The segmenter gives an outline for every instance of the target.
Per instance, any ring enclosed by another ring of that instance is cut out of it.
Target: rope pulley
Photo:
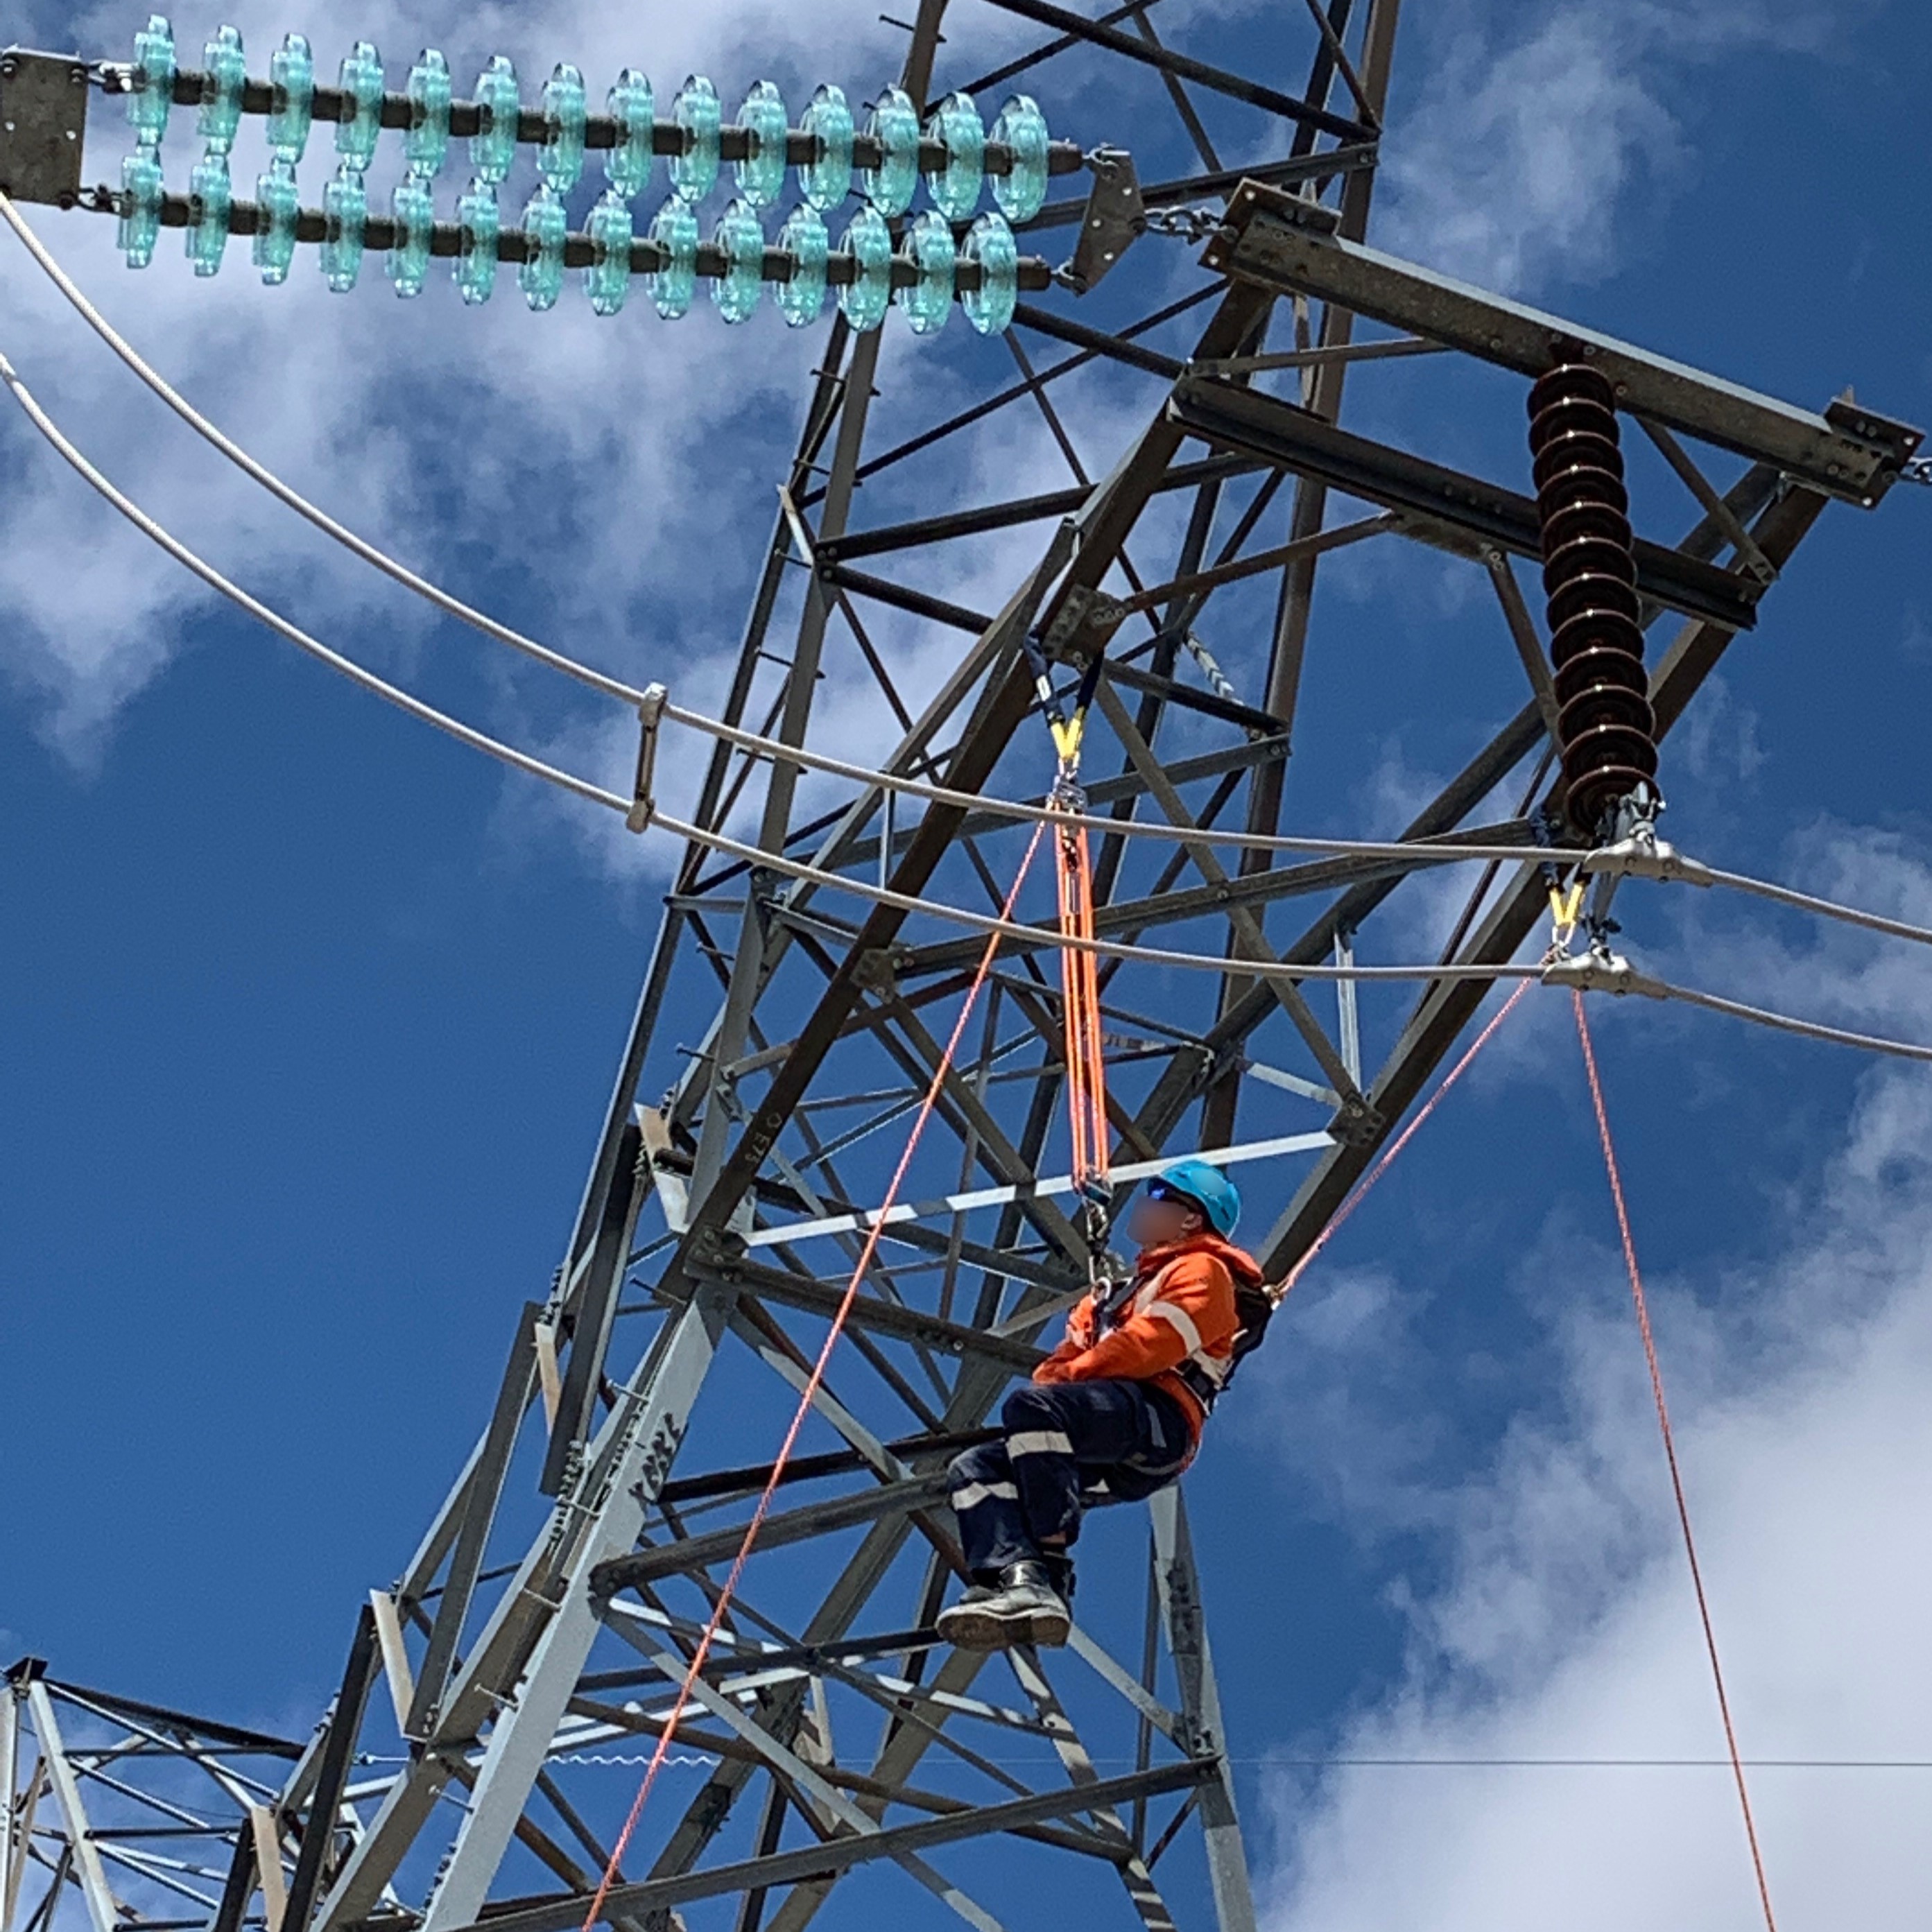
[[[1654,715],[1648,698],[1634,546],[1613,389],[1601,372],[1586,362],[1564,361],[1540,378],[1531,390],[1529,439],[1541,535],[1558,720],[1557,734],[1570,824],[1585,838],[1595,838],[1620,804],[1633,799],[1653,809],[1658,759]]]

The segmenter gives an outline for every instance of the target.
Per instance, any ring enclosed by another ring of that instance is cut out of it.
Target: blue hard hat
[[[1199,1206],[1212,1228],[1224,1238],[1231,1237],[1238,1222],[1242,1206],[1238,1187],[1218,1166],[1198,1158],[1187,1158],[1167,1165],[1155,1178],[1157,1182],[1186,1196]]]

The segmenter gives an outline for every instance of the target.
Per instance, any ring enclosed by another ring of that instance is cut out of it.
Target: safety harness
[[[1211,1355],[1204,1349],[1193,1350],[1172,1371],[1200,1404],[1204,1414],[1211,1412],[1219,1396],[1227,1388],[1240,1364],[1261,1344],[1276,1305],[1264,1286],[1237,1281],[1233,1283],[1238,1328],[1225,1360]],[[1144,1282],[1133,1278],[1099,1284],[1095,1289],[1096,1340],[1118,1328],[1130,1314],[1144,1312],[1162,1298],[1168,1281],[1182,1257],[1175,1257]]]

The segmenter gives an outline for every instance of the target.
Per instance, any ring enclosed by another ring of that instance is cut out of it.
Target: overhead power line
[[[1261,980],[1411,982],[1533,980],[1551,976],[1550,964],[1463,963],[1393,965],[1281,963],[1250,958],[1235,959],[1095,938],[1070,937],[880,886],[767,850],[656,812],[651,820],[675,836],[778,874],[901,910],[926,914],[987,935],[1036,945],[1048,942],[1103,957],[1190,970],[1237,972]],[[233,582],[134,502],[90,461],[40,404],[4,353],[0,353],[0,380],[48,443],[104,500],[197,578],[308,655],[398,708],[477,750],[595,804],[628,814],[636,802],[494,738],[408,692],[328,646]],[[1932,1048],[1808,1022],[1634,972],[1625,962],[1558,962],[1553,971],[1570,986],[1678,1001],[1781,1031],[1892,1057],[1932,1062]],[[561,668],[586,670],[443,592],[339,525],[267,472],[168,389],[174,406],[250,474],[390,575],[450,612]],[[679,722],[873,784],[884,782],[959,808],[1010,811],[1030,820],[1066,820],[1066,815],[896,779],[765,740],[688,712]],[[1738,874],[1720,873],[1671,854],[1671,868],[1652,875],[1732,885],[1906,938],[1932,941],[1932,933]],[[1588,855],[1520,848],[1428,847],[1311,840],[1273,842],[1297,850],[1385,855],[1588,861]],[[2,193],[0,213],[44,256]],[[138,362],[101,318],[96,320],[106,338]],[[1111,831],[1124,826],[1113,819],[1076,819]],[[1192,838],[1180,828],[1147,826],[1144,831]]]
[[[342,524],[248,453],[183,397],[102,315],[37,236],[4,191],[0,191],[0,214],[67,302],[125,367],[190,428],[278,500],[359,559],[447,615],[543,665],[632,707],[646,702],[647,692],[545,644],[458,598]],[[1112,835],[1264,851],[1435,862],[1542,861],[1592,872],[1618,868],[1615,859],[1580,850],[1431,842],[1364,841],[1241,832],[1072,814],[1070,822]],[[1070,815],[1049,807],[968,793],[853,764],[715,719],[667,700],[664,718],[752,754],[932,802],[1028,821],[1068,821]],[[1912,943],[1932,944],[1932,929],[1669,853],[1666,863],[1640,875],[1732,890]],[[1848,1044],[1867,1045],[1866,1036],[1822,1028],[1815,1036]],[[1776,1024],[1778,1017],[1726,1004],[1718,1009]]]

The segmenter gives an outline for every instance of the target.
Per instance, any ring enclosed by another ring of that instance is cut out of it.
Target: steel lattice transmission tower
[[[1087,314],[1058,293],[1023,303],[1009,336],[1015,373],[913,430],[880,428],[881,357],[933,354],[833,324],[802,412],[726,716],[795,746],[824,742],[823,673],[871,680],[867,715],[896,721],[879,769],[1036,798],[1046,788],[1029,634],[1069,680],[1103,655],[1084,769],[1093,809],[1122,819],[1272,832],[1282,824],[1318,558],[1326,550],[1419,541],[1492,585],[1508,712],[1412,819],[1408,839],[1520,844],[1465,901],[1409,904],[1432,862],[1326,860],[1102,837],[1096,846],[1103,937],[1182,943],[1229,962],[1224,974],[1108,962],[1102,974],[1118,1166],[1255,1132],[1310,1137],[1312,1162],[1266,1239],[1264,1261],[1283,1273],[1324,1226],[1482,1001],[1480,978],[1426,983],[1378,1070],[1365,1071],[1352,998],[1331,1002],[1240,969],[1263,958],[1303,966],[1404,920],[1397,956],[1414,956],[1419,921],[1444,960],[1509,960],[1546,902],[1538,813],[1559,802],[1544,647],[1516,572],[1540,542],[1527,464],[1508,483],[1478,478],[1338,425],[1356,361],[1432,352],[1444,385],[1478,364],[1517,410],[1531,378],[1582,356],[1689,488],[1690,533],[1673,545],[1639,543],[1655,716],[1668,733],[1833,496],[1869,506],[1899,472],[1916,438],[1849,402],[1793,410],[1377,254],[1365,246],[1399,0],[1310,0],[1256,39],[1270,67],[1294,64],[1305,85],[1228,71],[1168,44],[1150,1],[1094,18],[1037,0],[991,0],[1046,38],[980,86],[1063,80],[1142,121],[1172,116],[1193,166],[1160,187],[1103,158],[1090,198],[1048,206],[1034,230],[1079,226],[1091,270],[1162,212],[1216,208],[1204,258],[1144,239],[1112,268]],[[876,1199],[874,1148],[904,1123],[931,1076],[980,942],[695,846],[682,856],[654,946],[563,1266],[524,1310],[475,1452],[394,1584],[362,1609],[340,1690],[316,1732],[300,1745],[82,1688],[30,1660],[1,1702],[8,1906],[34,1932],[76,1892],[99,1932],[562,1932],[580,1922],[619,1819],[598,1810],[566,1768],[586,1754],[648,1748],[842,1289],[859,1235],[841,1220]],[[1216,1685],[1186,1510],[1171,1490],[1150,1504],[1149,1594],[1121,1658],[1084,1631],[1066,1652],[992,1659],[936,1646],[931,1622],[960,1564],[934,1438],[981,1426],[1087,1278],[1089,1256],[1066,1198],[1035,1184],[1051,1168],[1063,1102],[1053,924],[1002,955],[968,1054],[946,1080],[910,1196],[956,1204],[895,1225],[818,1405],[820,1438],[790,1473],[680,1747],[711,1754],[694,1796],[667,1788],[646,1818],[608,1908],[612,1923],[802,1932],[860,1868],[897,1866],[902,1889],[867,1910],[928,1910],[915,1887],[980,1928],[1058,1916],[1090,1888],[1096,1919],[1136,1913],[1150,1932],[1213,1912],[1223,1932],[1252,1932],[1222,1694]],[[833,796],[719,748],[695,810],[703,826],[740,825],[748,796],[763,850],[903,892],[997,908],[1026,836],[994,814]],[[1010,500],[957,503],[960,439],[1040,424],[1065,454],[1064,486]],[[1058,399],[1103,373],[1132,430],[1102,476],[1083,468]],[[882,625],[950,639],[943,673],[916,696],[898,688],[874,634]],[[924,0],[903,83],[916,102],[936,93],[934,68],[970,23]],[[1005,569],[1003,593],[968,608],[958,586]],[[1727,484],[1680,437],[1743,465]]]

